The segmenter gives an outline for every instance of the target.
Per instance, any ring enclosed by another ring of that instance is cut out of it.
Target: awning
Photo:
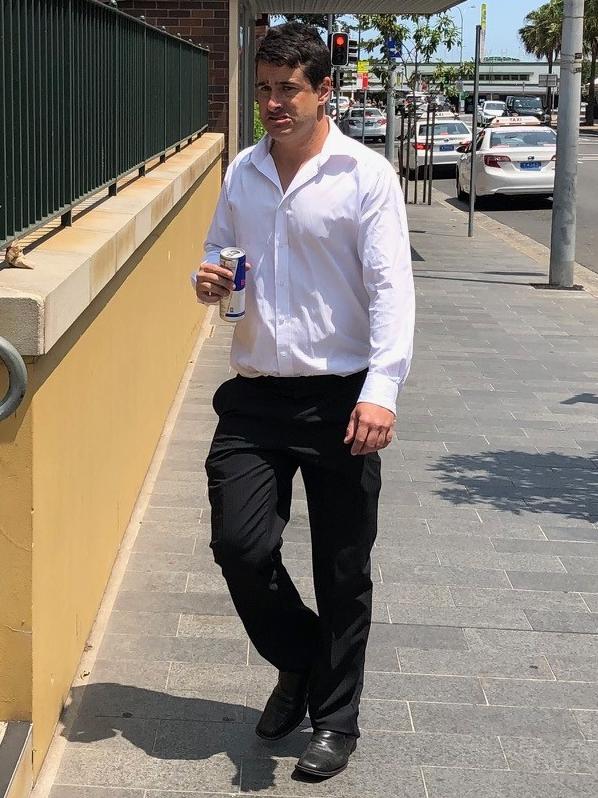
[[[267,13],[271,14],[284,13],[313,14],[331,13],[340,15],[345,14],[436,14],[458,5],[463,0],[253,0],[252,5],[258,13]]]

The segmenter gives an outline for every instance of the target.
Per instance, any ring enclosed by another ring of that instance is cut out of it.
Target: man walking
[[[360,736],[357,721],[372,603],[370,552],[376,536],[378,498],[381,484],[379,451],[391,443],[397,395],[407,376],[412,352],[414,296],[407,225],[400,187],[393,167],[376,153],[342,135],[324,112],[331,90],[330,53],[316,31],[296,22],[269,29],[256,54],[256,96],[267,135],[256,145],[239,154],[229,166],[206,244],[206,257],[197,274],[196,290],[199,301],[213,304],[232,289],[231,273],[218,265],[219,250],[228,245],[243,248],[252,267],[246,279],[246,316],[235,326],[230,363],[239,375],[221,385],[212,400],[219,420],[206,465],[212,514],[212,548],[248,634],[259,653],[279,670],[279,679],[255,730],[262,739],[278,740],[299,726],[308,709],[314,733],[296,768],[314,776],[329,777],[344,770]],[[289,519],[292,479],[301,470],[308,504],[317,613],[306,607],[284,566],[281,553],[283,529]]]

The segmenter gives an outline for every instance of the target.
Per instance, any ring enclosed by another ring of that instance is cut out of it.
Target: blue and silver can
[[[246,271],[246,258],[244,250],[234,247],[228,247],[221,250],[220,255],[220,265],[225,268],[231,270],[234,284],[234,288],[227,297],[223,297],[220,301],[220,318],[227,322],[235,323],[245,317],[245,293]]]

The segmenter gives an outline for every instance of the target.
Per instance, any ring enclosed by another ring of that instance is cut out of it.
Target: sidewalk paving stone
[[[467,770],[444,768],[423,768],[428,798],[511,798],[587,798],[594,798],[598,793],[598,779],[586,776],[548,773],[534,773],[524,774],[515,772]]]
[[[208,798],[257,795],[296,798],[596,798],[598,787],[598,403],[598,301],[591,295],[535,291],[528,284],[545,280],[545,269],[480,229],[468,240],[460,216],[435,202],[431,207],[409,207],[413,243],[422,260],[414,261],[418,303],[415,359],[408,384],[400,398],[396,440],[383,454],[383,478],[378,537],[373,551],[374,609],[361,714],[362,735],[348,771],[325,783],[299,780],[292,772],[309,736],[308,720],[284,741],[265,745],[252,730],[277,675],[249,644],[210,549],[209,509],[204,465],[216,419],[210,402],[217,385],[233,376],[227,364],[232,328],[218,322],[202,347],[159,469],[95,664],[85,686],[73,688],[79,712],[64,732],[66,745],[50,798]],[[306,496],[298,475],[282,552],[304,600],[314,606]]]

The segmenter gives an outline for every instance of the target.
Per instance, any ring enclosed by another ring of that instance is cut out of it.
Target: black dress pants
[[[348,377],[326,376],[284,378],[262,377],[251,379],[238,376],[221,385],[212,400],[219,419],[206,466],[212,515],[212,548],[216,562],[220,565],[236,608],[257,651],[280,671],[310,671],[309,712],[313,727],[359,736],[357,718],[362,688],[366,645],[371,621],[372,588],[370,554],[377,532],[377,509],[380,486],[380,455],[351,456],[349,445],[343,443],[347,424],[365,378],[365,371]],[[299,468],[305,485],[311,533],[313,572],[318,614],[304,604],[283,563],[281,555],[283,529],[289,519],[293,477]]]

